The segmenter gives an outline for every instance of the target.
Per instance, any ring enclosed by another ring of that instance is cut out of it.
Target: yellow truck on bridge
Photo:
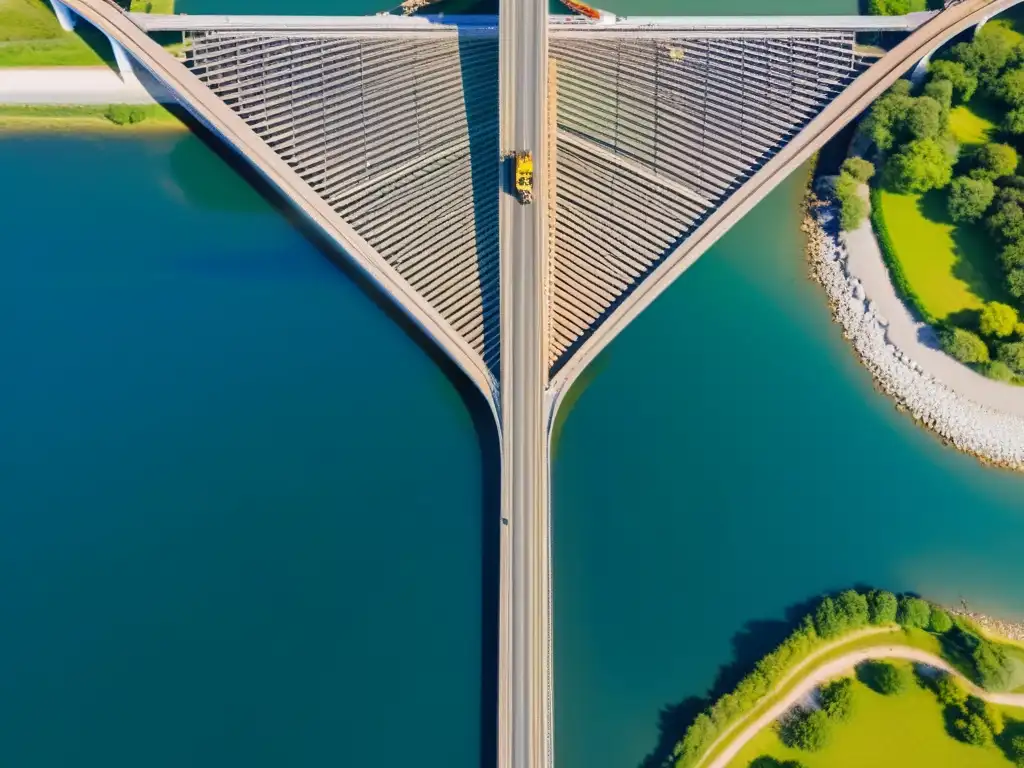
[[[533,203],[533,181],[534,177],[532,153],[524,151],[515,153],[513,169],[514,175],[514,186],[520,203],[525,204]]]

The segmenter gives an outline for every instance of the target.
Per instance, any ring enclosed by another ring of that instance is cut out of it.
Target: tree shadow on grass
[[[1024,738],[1024,721],[1005,718],[1004,731],[994,738],[996,745],[1012,763],[1017,757],[1012,745],[1015,738]]]
[[[933,190],[920,196],[918,203],[918,211],[926,220],[953,227],[952,232],[954,262],[951,275],[966,285],[969,291],[982,302],[997,301],[1008,301],[1007,296],[1002,284],[1003,280],[1002,271],[998,262],[996,245],[980,224],[955,224],[950,217],[947,208],[947,193],[942,190]]]
[[[758,661],[781,644],[815,608],[820,600],[820,595],[808,600],[793,604],[786,609],[782,620],[754,620],[747,622],[731,641],[734,660],[720,668],[712,685],[704,696],[691,696],[679,702],[666,705],[658,712],[658,741],[656,747],[639,763],[639,768],[660,768],[673,763],[670,759],[674,748],[698,715],[707,709],[720,697],[733,690],[740,681],[751,672]]]

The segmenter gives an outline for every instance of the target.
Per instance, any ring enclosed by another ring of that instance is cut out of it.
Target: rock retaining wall
[[[990,463],[1018,470],[1024,469],[1024,418],[995,411],[961,396],[931,376],[917,363],[887,340],[887,320],[879,314],[858,279],[849,276],[846,263],[847,255],[845,246],[838,237],[838,220],[834,207],[811,198],[807,206],[802,227],[808,238],[807,252],[813,277],[823,286],[829,298],[834,318],[879,386],[919,422],[959,449]]]

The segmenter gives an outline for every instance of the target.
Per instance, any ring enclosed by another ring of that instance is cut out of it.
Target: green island
[[[929,65],[926,82],[917,87],[903,79],[876,101],[858,129],[861,136],[874,150],[874,163],[852,157],[835,183],[843,229],[856,229],[869,213],[860,188],[870,179],[870,218],[896,290],[920,318],[936,328],[945,353],[994,380],[1024,385],[1024,174],[1020,166],[1024,140],[1024,15],[1018,10],[988,23],[972,41],[958,43],[941,52]]]
[[[60,26],[47,0],[0,0],[0,67],[113,66],[113,54],[104,35],[87,23],[82,23],[72,32],[66,32]],[[119,0],[121,5],[138,12],[174,13],[174,0],[129,0]],[[171,41],[166,47],[173,51],[180,46],[180,41]]]
[[[892,716],[874,711],[864,686],[894,693],[912,690],[904,661],[894,665],[874,660],[901,656],[946,668],[936,676],[917,675],[912,683],[934,697],[937,680],[948,677],[962,688],[964,700],[959,710],[943,709],[940,702],[933,704],[937,737],[965,741],[968,727],[977,731],[977,718],[989,715],[988,709],[999,710],[1000,722],[1010,724],[1005,730],[989,723],[990,734],[984,745],[1016,758],[1009,740],[1016,734],[1018,721],[1024,735],[1024,710],[999,709],[979,699],[995,693],[1021,694],[1010,698],[1024,705],[1024,647],[991,637],[971,621],[913,595],[898,596],[882,590],[849,590],[822,599],[780,646],[760,660],[748,675],[694,719],[663,762],[676,768],[720,768],[751,765],[767,768],[798,757],[810,768],[847,764],[835,761],[847,740],[839,735],[843,728],[869,729],[878,719]],[[826,721],[828,705],[820,709],[792,709],[814,688],[844,674],[857,663],[859,683],[845,684],[863,719],[834,717],[842,723]],[[875,765],[862,752],[853,751],[845,759],[851,765]],[[932,763],[897,761],[890,763],[905,768]],[[920,705],[929,701],[926,697],[907,699]],[[896,676],[892,688],[883,678]],[[978,716],[979,701],[987,706]],[[878,706],[893,706],[888,699]],[[817,762],[803,761],[810,754]]]

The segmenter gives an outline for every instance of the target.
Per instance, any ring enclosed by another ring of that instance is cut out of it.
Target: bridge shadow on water
[[[638,768],[666,768],[673,765],[672,752],[694,719],[723,695],[732,691],[754,668],[758,661],[781,644],[817,606],[824,595],[816,595],[806,600],[792,604],[784,610],[782,619],[754,619],[746,622],[731,640],[732,660],[719,668],[715,678],[705,695],[688,697],[678,702],[667,704],[658,712],[658,740],[654,748],[640,763]],[[852,588],[867,590],[867,586],[859,584]]]
[[[480,752],[479,763],[481,768],[493,766],[497,747],[497,685],[500,511],[501,481],[500,447],[498,433],[490,407],[478,389],[425,332],[394,305],[390,298],[372,282],[311,222],[294,209],[287,200],[254,169],[216,136],[186,113],[179,113],[195,135],[214,153],[251,185],[253,189],[359,288],[429,356],[445,375],[459,394],[472,419],[481,456],[482,473],[480,511],[482,516],[480,576],[481,588],[481,659],[479,713]],[[194,166],[188,161],[176,164],[172,162],[172,172],[186,194],[196,193],[199,200],[206,201],[218,197],[205,187],[212,182],[204,178],[201,191],[197,187]],[[190,155],[188,148],[181,151]]]

